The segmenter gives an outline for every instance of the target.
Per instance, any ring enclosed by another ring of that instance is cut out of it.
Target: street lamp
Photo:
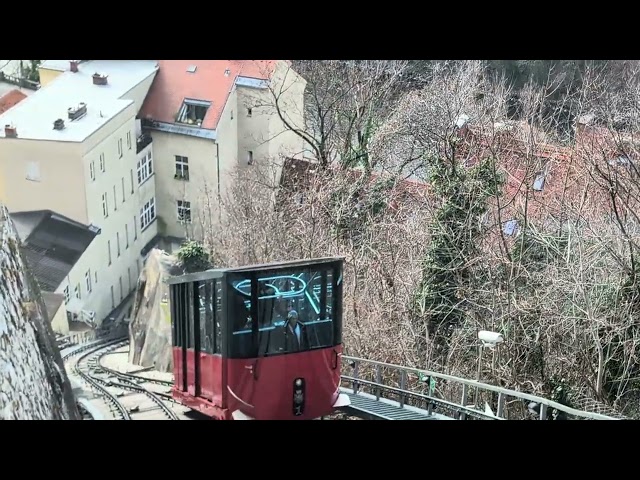
[[[492,371],[495,367],[495,350],[497,345],[504,342],[504,338],[502,334],[495,332],[482,330],[478,332],[478,339],[480,340],[479,349],[479,353],[477,373],[476,381],[480,383],[481,369],[481,365],[484,348],[488,348],[493,351],[492,364]],[[479,389],[479,385],[476,389],[476,402],[478,401]]]

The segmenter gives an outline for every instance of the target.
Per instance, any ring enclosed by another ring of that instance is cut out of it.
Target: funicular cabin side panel
[[[198,353],[199,361],[199,372],[200,396],[212,402],[219,407],[223,406],[222,384],[223,370],[222,347],[222,291],[220,279],[210,279],[197,282],[198,299],[199,347]]]
[[[220,280],[212,279],[185,281],[171,284],[171,301],[174,369],[174,395],[191,407],[208,411],[212,406],[224,407],[223,387],[222,330],[221,322],[223,305]]]

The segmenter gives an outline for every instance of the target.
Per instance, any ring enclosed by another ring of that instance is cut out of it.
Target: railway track
[[[109,412],[111,418],[123,420],[156,420],[163,419],[174,420],[187,419],[184,413],[189,410],[181,406],[165,393],[156,391],[145,384],[150,383],[145,379],[140,379],[134,375],[120,372],[104,366],[101,361],[106,355],[128,343],[126,337],[99,340],[72,349],[63,355],[69,373],[87,384],[103,404],[102,410]],[[172,383],[155,381],[154,383],[167,387]]]

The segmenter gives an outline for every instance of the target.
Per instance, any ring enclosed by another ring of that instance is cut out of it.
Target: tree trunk
[[[23,419],[76,420],[80,418],[69,381],[55,339],[38,286],[33,276],[28,270],[20,248],[19,238],[4,206],[0,205],[0,268],[2,273],[0,279],[0,419]]]

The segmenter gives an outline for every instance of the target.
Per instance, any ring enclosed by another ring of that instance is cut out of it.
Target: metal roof
[[[97,234],[93,229],[49,210],[26,212],[17,212],[10,215],[21,238],[29,267],[33,272],[42,290],[50,292],[54,292],[60,285]]]
[[[231,273],[238,273],[256,271],[275,270],[295,268],[306,267],[344,261],[344,257],[323,257],[321,258],[276,262],[243,266],[218,269],[214,269],[172,277],[166,280],[168,284],[175,284],[207,280],[216,278],[220,278],[226,274]]]

